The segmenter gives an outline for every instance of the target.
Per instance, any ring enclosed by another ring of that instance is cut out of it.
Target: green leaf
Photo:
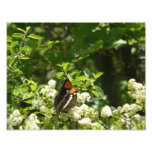
[[[34,91],[36,90],[36,85],[30,85],[31,90]]]
[[[8,36],[7,37],[7,42],[12,42],[12,37]]]
[[[27,60],[31,58],[27,57],[20,57],[19,59],[23,60]]]
[[[69,69],[70,63],[66,62],[68,63],[64,63],[62,64],[64,71],[67,71]]]
[[[82,85],[80,85],[84,88],[86,88],[91,85],[91,82],[87,82],[89,83],[86,83]]]
[[[27,80],[28,82],[28,84],[32,84],[35,85],[36,83],[32,80]]]
[[[36,109],[33,107],[27,107],[23,109],[24,112]]]
[[[64,72],[57,72],[56,75],[57,78],[60,79],[61,79],[64,74]]]
[[[61,41],[55,40],[57,41],[48,41],[47,44],[48,46],[56,44],[60,42]]]
[[[23,73],[21,70],[17,69],[15,69],[14,72],[16,75],[22,75]]]
[[[111,45],[116,49],[117,49],[121,46],[127,44],[126,40],[118,39],[120,40],[116,41]]]
[[[79,72],[78,70],[75,70],[69,74],[72,76],[73,76]]]
[[[72,85],[81,85],[82,83],[82,81],[73,80],[71,81]]]
[[[27,37],[38,40],[40,39],[40,36],[33,34],[31,34]]]
[[[89,78],[90,74],[90,72],[88,68],[85,68],[84,72],[85,76]]]
[[[76,80],[81,80],[82,81],[89,80],[89,78],[85,76],[80,76],[75,79]]]
[[[26,28],[26,34],[30,29],[32,27],[29,26],[27,27]]]
[[[29,52],[30,51],[30,47],[28,46],[24,46],[24,48],[23,46],[21,50],[23,50],[25,52]]]
[[[95,85],[94,88],[98,93],[101,98],[103,95],[103,91],[100,87]]]
[[[90,91],[97,97],[99,97],[98,92],[94,90]]]
[[[99,72],[95,74],[93,72],[93,77],[96,79],[100,77],[102,74],[103,76],[103,72]]]
[[[12,37],[19,38],[23,38],[23,34],[21,33],[13,33]]]
[[[16,88],[14,89],[13,90],[13,94],[16,96],[18,96],[19,93],[17,88]]]
[[[25,33],[25,30],[21,29],[22,28],[18,28],[16,29],[24,33]]]
[[[28,93],[29,87],[25,86],[21,86],[20,88],[20,92],[23,94]],[[26,94],[26,96],[27,96],[27,95]]]
[[[32,100],[28,100],[23,102],[26,102],[24,103],[32,104]]]

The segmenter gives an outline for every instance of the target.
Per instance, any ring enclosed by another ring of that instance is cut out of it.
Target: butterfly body
[[[74,87],[73,86],[70,81],[69,79],[66,79],[64,82],[63,86],[60,88],[59,93],[55,98],[55,101],[54,106],[56,110],[56,112],[66,112],[71,108],[77,104],[77,97],[76,88]]]

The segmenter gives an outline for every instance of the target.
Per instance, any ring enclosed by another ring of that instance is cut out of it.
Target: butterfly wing
[[[67,111],[77,103],[77,99],[76,88],[73,87],[69,79],[67,79],[65,80],[63,85],[59,91],[59,94],[56,96],[54,105],[57,112],[62,112]]]

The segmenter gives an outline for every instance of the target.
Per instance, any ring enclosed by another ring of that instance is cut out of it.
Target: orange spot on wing
[[[73,87],[70,91],[70,95],[71,94],[76,92],[76,88]]]
[[[66,81],[64,86],[67,90],[68,89],[72,88],[72,85],[70,81]]]

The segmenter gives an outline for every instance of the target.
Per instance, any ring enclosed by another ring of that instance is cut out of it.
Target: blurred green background
[[[134,78],[137,82],[145,83],[145,23],[7,23],[7,35],[8,43],[11,38],[12,34],[20,32],[16,28],[26,29],[29,25],[31,27],[28,33],[34,33],[35,39],[34,38],[29,41],[25,39],[24,42],[24,49],[26,54],[29,58],[24,60],[20,60],[20,65],[19,69],[23,69],[22,70],[26,78],[30,79],[40,84],[46,84],[51,78],[55,78],[56,72],[60,71],[58,64],[62,64],[63,62],[67,62],[71,63],[71,69],[77,69],[81,71],[87,69],[94,73],[99,72],[103,72],[102,77],[98,79],[96,83],[102,88],[106,96],[107,100],[111,106],[118,106],[126,103],[133,102],[129,98],[127,91],[127,82],[130,78]],[[15,47],[15,43],[22,43],[22,40],[19,40],[16,38],[18,40],[13,42]],[[7,54],[9,57],[10,53],[8,50]],[[8,75],[8,80],[9,78],[9,72]]]

